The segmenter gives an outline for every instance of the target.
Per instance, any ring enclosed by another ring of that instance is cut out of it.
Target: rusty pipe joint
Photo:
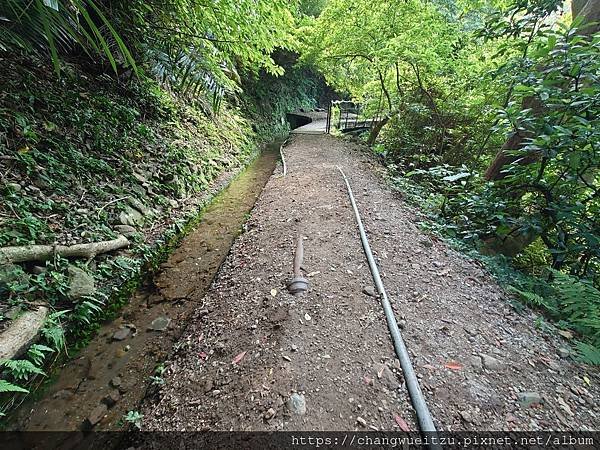
[[[293,279],[289,282],[287,286],[290,293],[294,295],[299,295],[303,293],[308,291],[309,285],[309,281],[305,278],[302,275],[301,269],[303,260],[304,253],[303,244],[303,236],[299,236],[297,242],[297,243],[294,261],[294,275]]]

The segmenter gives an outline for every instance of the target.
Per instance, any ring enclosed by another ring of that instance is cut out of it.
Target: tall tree
[[[506,175],[505,169],[507,165],[514,163],[518,160],[519,164],[529,164],[536,160],[540,155],[532,153],[525,157],[515,155],[514,151],[523,148],[532,136],[531,134],[520,129],[511,134],[485,172],[485,178],[488,180],[498,180],[504,178]],[[578,32],[583,35],[592,35],[596,33],[600,30],[600,0],[573,0],[571,5],[573,18],[580,21],[581,25]],[[531,96],[524,99],[522,105],[523,109],[531,109],[537,114],[542,114],[544,110],[543,102],[537,97]],[[543,16],[535,19],[536,22],[532,25],[534,29],[538,26],[537,22],[543,20]]]

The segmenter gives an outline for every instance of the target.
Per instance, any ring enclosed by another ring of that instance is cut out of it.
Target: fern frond
[[[587,364],[596,365],[600,365],[600,349],[592,345],[581,342],[578,342],[576,347],[578,352],[579,359],[583,362]]]
[[[33,0],[29,1],[17,0],[4,0],[0,6],[0,50],[6,51],[12,48],[28,51],[37,51],[49,54],[56,71],[60,72],[60,63],[59,54],[68,52],[76,45],[89,55],[100,55],[107,58],[113,70],[117,71],[116,60],[117,54],[137,72],[137,68],[134,59],[120,36],[94,0],[70,0],[69,2],[56,0]],[[107,41],[109,39],[116,43],[116,48],[111,49]]]
[[[21,387],[13,384],[5,380],[0,380],[0,393],[28,393],[30,392],[26,389]]]
[[[546,299],[542,296],[534,292],[521,290],[513,286],[508,286],[509,290],[517,294],[522,300],[531,305],[542,307],[552,312],[556,312],[555,307]]]
[[[26,380],[32,375],[45,375],[44,371],[40,368],[34,365],[31,361],[25,360],[12,360],[7,359],[3,360],[0,360],[0,365],[6,368],[10,372],[11,376],[18,380]]]

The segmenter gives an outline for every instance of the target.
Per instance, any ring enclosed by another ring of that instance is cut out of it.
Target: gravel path
[[[343,181],[336,167],[342,167],[350,180],[386,286],[435,421],[440,430],[587,430],[600,428],[599,371],[577,364],[560,352],[568,343],[555,333],[535,330],[535,313],[517,314],[509,305],[508,297],[482,268],[418,229],[419,214],[409,207],[382,182],[382,169],[356,145],[326,135],[296,135],[285,150],[289,176],[272,175],[242,233],[208,292],[199,302],[197,311],[167,364],[165,383],[143,404],[144,430],[394,430],[404,421],[414,431],[416,422],[393,349],[381,307],[374,290]],[[285,291],[291,275],[296,236],[304,235],[305,258],[303,268],[311,284],[307,295],[295,298]]]

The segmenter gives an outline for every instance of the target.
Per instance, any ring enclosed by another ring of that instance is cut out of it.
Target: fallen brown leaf
[[[410,430],[410,428],[406,421],[400,416],[396,414],[394,415],[394,419],[402,431],[407,432],[411,431]]]
[[[463,367],[463,365],[459,363],[452,361],[451,361],[445,364],[446,369],[447,368],[453,370],[461,370]]]
[[[239,354],[232,360],[232,364],[239,364],[246,354],[248,352],[244,351]]]

